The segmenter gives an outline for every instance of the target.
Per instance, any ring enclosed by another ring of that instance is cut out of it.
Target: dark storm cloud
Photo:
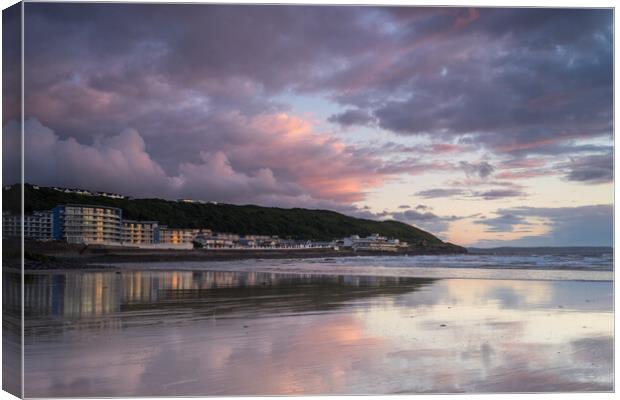
[[[151,136],[149,143],[157,157],[165,156],[167,144],[157,142],[163,134],[180,136],[194,142],[215,124],[213,118],[219,112],[234,110],[250,115],[285,107],[269,101],[269,94],[299,85],[334,69],[331,64],[370,51],[369,44],[378,44],[382,39],[372,27],[364,26],[360,17],[361,9],[336,7],[163,5],[61,4],[28,4],[26,39],[28,113],[65,135],[79,137],[97,134],[111,135],[130,126]],[[175,149],[181,157],[192,156],[192,149]]]
[[[21,3],[18,3],[2,11],[2,54],[3,58],[2,73],[2,112],[4,116],[21,107],[21,18]],[[2,179],[4,184],[11,183],[15,181],[19,181],[21,177],[21,158],[16,155],[21,153],[20,149],[21,145],[19,136],[11,135],[6,135],[6,126],[3,126],[2,143],[3,150],[2,165]],[[9,154],[10,149],[18,154]],[[17,131],[22,127],[16,124]]]
[[[501,153],[529,149],[577,138],[611,135],[612,111],[612,17],[609,10],[537,10],[483,9],[476,20],[456,35],[443,34],[437,26],[438,36],[427,46],[422,45],[400,61],[408,67],[410,80],[400,99],[391,101],[388,94],[396,88],[385,85],[385,101],[378,103],[373,112],[382,127],[404,135],[425,133],[451,135],[473,133],[476,142]]]
[[[2,112],[5,117],[15,110],[21,108],[21,27],[21,2],[3,10],[2,15],[2,21],[3,25],[2,30],[2,51],[3,61],[2,70],[3,74],[2,79]]]
[[[268,202],[310,202],[331,201],[339,204],[364,199],[366,188],[378,185],[396,174],[459,170],[458,160],[444,161],[420,159],[425,155],[447,154],[482,147],[495,154],[523,157],[535,152],[559,155],[575,150],[575,141],[599,137],[611,138],[612,70],[612,10],[488,9],[373,7],[346,7],[125,4],[27,3],[25,34],[26,116],[44,126],[40,130],[59,147],[81,153],[70,160],[95,151],[107,172],[113,174],[104,160],[125,140],[132,142],[152,181],[130,173],[123,184],[144,195],[147,187],[182,188],[182,193],[202,198],[217,192],[223,202],[268,197]],[[374,124],[400,135],[429,135],[433,143],[425,147],[380,148],[375,155],[345,148],[326,133],[316,143],[296,121],[278,119],[290,108],[278,94],[327,96],[347,110],[329,119],[345,126]],[[603,158],[565,167],[568,180],[583,182],[608,181]],[[410,152],[418,157],[386,163],[378,160],[382,153]],[[4,106],[4,126],[19,114],[18,101]],[[498,171],[481,163],[473,173],[482,179]],[[88,169],[77,169],[75,180],[89,182]],[[17,68],[8,69],[7,74],[18,74]],[[216,173],[225,174],[224,185]]]

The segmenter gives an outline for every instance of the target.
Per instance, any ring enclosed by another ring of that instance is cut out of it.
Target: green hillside
[[[277,235],[284,238],[323,240],[330,240],[355,234],[368,235],[375,233],[416,244],[426,241],[430,245],[442,245],[442,241],[433,235],[410,225],[396,221],[377,221],[354,218],[328,210],[313,210],[297,208],[289,209],[254,206],[256,205],[202,204],[181,202],[158,199],[116,199],[99,196],[89,196],[62,192],[49,188],[34,189],[31,185],[25,185],[25,213],[37,210],[49,210],[60,204],[92,204],[112,206],[121,208],[125,219],[154,220],[171,227],[186,228],[208,228],[218,232],[230,232],[245,234]],[[20,198],[19,187],[15,186],[3,191],[3,208],[14,213],[19,213]]]

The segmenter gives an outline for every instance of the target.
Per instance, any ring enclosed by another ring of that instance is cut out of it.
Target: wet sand
[[[84,396],[356,394],[490,392],[611,391],[613,387],[613,290],[611,281],[464,279],[446,279],[375,276],[335,276],[253,272],[181,271],[150,271],[112,272],[51,272],[26,275],[25,297],[26,304],[25,357],[26,396]]]

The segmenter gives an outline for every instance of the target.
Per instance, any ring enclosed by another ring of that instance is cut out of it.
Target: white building
[[[378,234],[374,234],[361,239],[357,234],[343,239],[343,247],[352,249],[355,251],[398,251],[399,248],[407,247],[407,242],[401,242],[397,239],[389,239]]]

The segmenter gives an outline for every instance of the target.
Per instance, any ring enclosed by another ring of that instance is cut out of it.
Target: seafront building
[[[201,230],[197,229],[171,228],[160,226],[158,221],[148,221],[122,220],[122,210],[118,208],[98,205],[67,204],[56,206],[52,211],[37,211],[30,215],[24,215],[24,225],[23,234],[25,239],[42,240],[61,240],[74,244],[98,244],[139,246],[163,244],[174,245],[191,245],[193,240]],[[3,226],[2,233],[4,238],[13,237],[20,237],[22,233],[22,216],[4,212],[3,217]],[[211,230],[203,229],[203,233],[211,234]]]
[[[226,235],[221,236],[217,233],[207,234],[201,231],[192,241],[192,243],[195,248],[208,248],[215,249],[228,248],[232,248],[237,245],[241,245],[240,241],[235,242],[232,240],[226,237]],[[246,247],[254,247],[254,245],[252,244]]]
[[[52,211],[37,211],[28,215],[24,215],[23,235],[27,238],[36,240],[47,241],[53,239],[53,224]],[[3,220],[2,231],[3,237],[19,237],[22,233],[22,219],[20,215],[15,215],[8,213],[3,213]]]
[[[122,239],[122,210],[119,208],[103,206],[89,205],[69,204],[67,205],[59,205],[53,209],[53,237],[57,240],[65,240],[69,243],[102,244],[111,244],[120,243]]]
[[[401,242],[397,239],[389,239],[378,234],[374,234],[361,239],[357,234],[343,239],[342,244],[343,248],[350,248],[356,251],[386,251],[395,252],[399,250],[399,248],[407,247],[407,242]]]
[[[159,229],[159,243],[168,244],[191,244],[194,239],[199,233],[201,229],[185,228],[169,228],[166,226],[161,226]]]
[[[159,223],[156,221],[148,221],[122,220],[122,244],[130,244],[139,245],[159,243],[160,239]]]

